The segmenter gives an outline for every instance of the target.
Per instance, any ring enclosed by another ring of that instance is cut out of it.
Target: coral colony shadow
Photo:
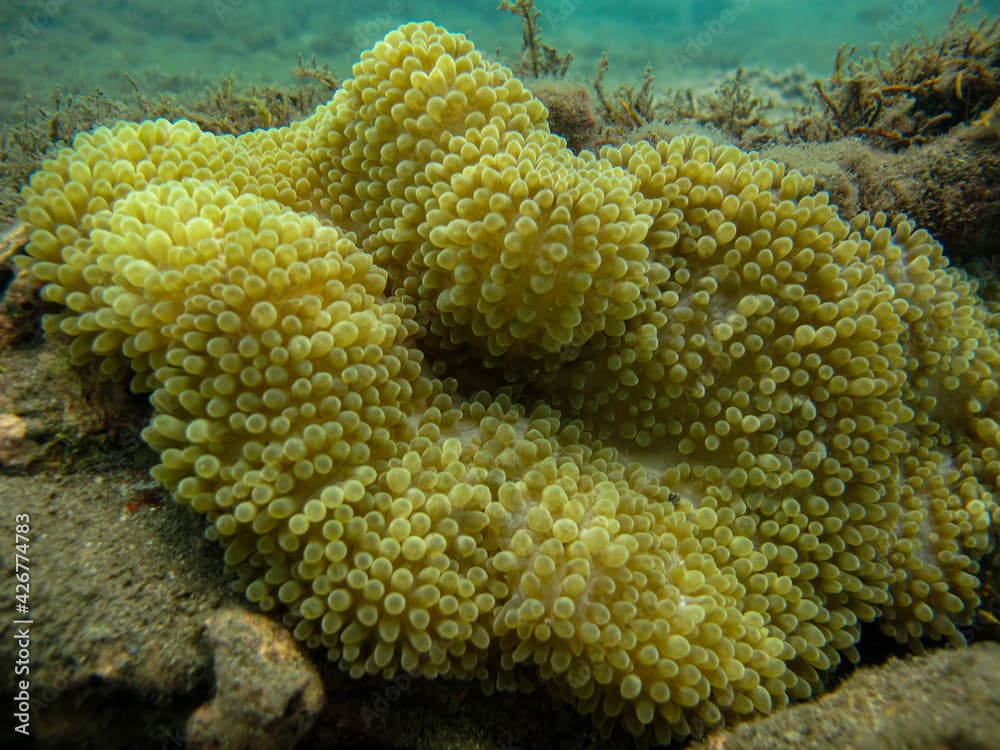
[[[466,37],[424,22],[402,26],[366,52],[329,103],[292,125],[234,136],[209,134],[191,121],[124,123],[80,135],[30,179],[19,216],[31,229],[26,264],[63,310],[45,320],[48,334],[68,336],[74,362],[100,361],[102,373],[150,393],[156,412],[143,438],[160,456],[152,475],[207,521],[241,592],[353,675],[479,677],[505,689],[526,678],[547,685],[608,732],[617,724],[662,743],[813,695],[842,658],[854,659],[862,623],[876,621],[896,640],[945,639],[958,643],[979,602],[977,566],[1000,514],[993,496],[1000,473],[997,319],[963,273],[949,266],[936,240],[903,217],[864,213],[847,221],[808,176],[736,148],[693,136],[573,154],[548,128],[545,109],[507,68],[484,58]],[[471,363],[503,373],[511,388],[473,394],[431,368]],[[523,405],[515,397],[529,387],[544,401]]]

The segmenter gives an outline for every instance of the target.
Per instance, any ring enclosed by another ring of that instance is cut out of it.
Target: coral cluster
[[[977,604],[977,561],[989,547],[1000,461],[997,323],[931,237],[899,216],[842,217],[807,177],[748,153],[692,137],[574,156],[546,126],[544,109],[504,67],[485,60],[467,39],[426,23],[403,26],[366,53],[332,101],[296,125],[237,137],[208,135],[189,122],[125,124],[84,134],[32,178],[20,216],[32,229],[27,264],[65,311],[47,318],[46,330],[70,335],[73,361],[101,360],[101,372],[151,392],[156,414],[143,437],[161,456],[153,474],[209,522],[242,591],[352,673],[447,675],[511,686],[537,676],[607,729],[617,721],[660,742],[810,695],[845,654],[853,659],[861,623],[878,619],[900,641],[944,637],[958,641]],[[441,366],[499,370],[513,388],[462,397],[457,382],[433,377]]]

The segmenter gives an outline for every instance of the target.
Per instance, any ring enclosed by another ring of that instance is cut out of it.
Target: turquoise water
[[[283,0],[177,0],[127,0],[71,3],[66,0],[4,0],[4,36],[0,37],[0,120],[19,116],[25,95],[33,101],[47,101],[54,90],[88,92],[98,88],[113,96],[130,91],[124,74],[134,76],[147,94],[199,92],[223,75],[234,74],[238,85],[290,82],[298,53],[329,63],[344,78],[359,53],[400,22],[430,18],[451,30],[467,33],[483,51],[516,56],[520,48],[520,19],[496,10],[498,0],[367,0],[363,2],[298,1],[291,6]],[[545,42],[576,56],[569,77],[590,81],[602,51],[611,57],[609,80],[638,80],[645,65],[652,65],[660,86],[680,86],[731,70],[738,65],[763,65],[779,70],[801,67],[810,77],[828,75],[837,46],[849,41],[862,50],[915,37],[922,28],[930,37],[942,30],[957,3],[950,0],[839,0],[835,3],[781,0],[538,0]],[[980,3],[981,10],[995,12],[999,0]]]

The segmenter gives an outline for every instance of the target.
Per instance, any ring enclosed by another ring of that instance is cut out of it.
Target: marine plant
[[[497,10],[512,13],[522,19],[522,46],[521,59],[510,66],[515,73],[522,76],[564,78],[573,59],[572,51],[562,55],[553,47],[543,42],[541,30],[538,20],[542,13],[534,5],[534,0],[501,0]]]
[[[502,687],[540,680],[609,730],[617,723],[662,743],[814,694],[843,656],[854,660],[862,623],[877,620],[896,639],[946,638],[958,643],[978,603],[977,562],[990,547],[1000,460],[997,321],[931,236],[903,218],[880,214],[843,218],[809,177],[733,147],[689,137],[574,154],[547,128],[545,109],[507,68],[484,58],[465,37],[427,23],[402,25],[365,53],[331,101],[300,122],[238,136],[209,134],[190,121],[125,123],[84,133],[31,178],[19,216],[32,230],[25,263],[65,311],[46,318],[46,332],[70,337],[69,356],[150,393],[156,413],[143,436],[160,457],[152,474],[208,522],[240,590],[349,672],[477,678]],[[493,371],[508,384],[491,392],[433,374],[443,365],[458,373]]]
[[[932,40],[925,38],[892,47],[885,55],[876,47],[870,56],[858,56],[854,47],[843,46],[837,51],[833,75],[827,83],[817,80],[812,83],[823,109],[822,116],[810,116],[788,126],[790,134],[810,140],[831,140],[845,136],[861,136],[889,146],[901,147],[924,142],[960,124],[968,124],[989,110],[1000,94],[1000,15],[977,17],[979,11],[978,0],[971,3],[961,0],[942,35]]]

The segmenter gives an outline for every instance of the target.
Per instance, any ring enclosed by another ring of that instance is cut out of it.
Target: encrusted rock
[[[274,750],[293,747],[312,726],[325,701],[322,682],[316,670],[303,654],[288,631],[266,617],[234,608],[216,611],[206,619],[206,632],[213,649],[216,680],[215,696],[191,715],[187,725],[187,743],[190,750]]]

